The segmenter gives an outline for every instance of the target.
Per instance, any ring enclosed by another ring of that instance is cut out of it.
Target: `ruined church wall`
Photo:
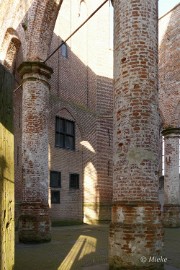
[[[70,219],[83,220],[83,214],[87,222],[110,219],[110,213],[112,190],[112,91],[112,72],[113,74],[112,61],[113,52],[110,43],[110,16],[109,4],[107,3],[78,33],[67,42],[67,58],[62,56],[60,48],[47,62],[47,65],[53,68],[54,72],[50,81],[49,122],[49,179],[51,170],[61,172],[60,204],[51,204],[51,189],[49,186],[49,201],[52,220],[62,220]],[[81,5],[77,2],[73,1],[64,1],[62,5],[57,19],[52,38],[49,54],[77,27],[101,4],[101,1],[93,2]],[[22,167],[21,152],[22,120],[21,118],[22,88],[15,92],[15,130],[16,134],[15,141],[16,195],[16,220],[19,215],[18,209],[22,198]],[[55,147],[55,117],[58,116],[70,120],[75,121],[76,139],[76,150],[72,151]],[[80,177],[80,186],[79,190],[69,190],[69,173],[78,173]],[[19,48],[23,52],[18,54],[16,64],[18,67],[22,60],[22,55],[26,49]],[[95,30],[94,25],[99,25]]]
[[[110,162],[112,153],[112,111],[112,62],[112,49],[109,45],[109,26],[110,22],[109,13],[109,5],[108,3],[77,33],[67,43],[67,58],[63,57],[60,48],[54,56],[48,60],[48,65],[53,67],[54,73],[51,80],[51,88],[49,133],[51,154],[50,169],[60,171],[62,176],[62,186],[60,190],[61,197],[61,201],[59,205],[51,205],[51,213],[52,219],[78,219],[87,222],[96,222],[99,220],[110,220],[110,213],[112,189],[112,162]],[[62,5],[57,19],[51,44],[51,52],[97,8],[101,1],[95,3],[92,1],[86,4],[81,5],[71,1],[65,1]],[[67,119],[75,121],[76,131],[76,148],[74,152],[54,147],[55,116],[63,117]],[[69,173],[78,173],[80,176],[80,190],[69,190]],[[93,25],[98,25],[99,27],[95,29]],[[104,32],[103,36],[100,34]]]

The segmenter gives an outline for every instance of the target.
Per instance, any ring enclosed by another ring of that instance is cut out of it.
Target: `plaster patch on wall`
[[[122,208],[120,208],[119,210],[118,208],[117,215],[117,222],[123,222],[125,218],[123,212]]]
[[[127,155],[129,163],[131,164],[135,164],[140,165],[140,163],[144,160],[148,160],[155,161],[156,158],[155,157],[154,153],[150,151],[144,149],[140,147],[135,147],[129,150]]]
[[[143,218],[144,220],[144,207],[138,207],[136,210],[136,222],[139,223],[143,223],[144,222]]]

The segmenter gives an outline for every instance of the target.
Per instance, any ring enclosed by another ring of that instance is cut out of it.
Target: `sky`
[[[159,0],[159,17],[160,17],[162,16],[175,6],[179,3],[180,3],[180,0]]]

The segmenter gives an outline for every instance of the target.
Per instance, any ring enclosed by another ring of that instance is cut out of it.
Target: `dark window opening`
[[[72,121],[57,117],[56,118],[56,128],[55,145],[56,147],[60,147],[61,148],[74,150],[75,148],[75,123]]]
[[[159,179],[159,189],[162,190],[164,189],[164,176],[160,176]]]
[[[60,204],[60,191],[57,191],[51,190],[51,204]]]
[[[79,174],[70,174],[69,188],[78,189],[79,189]]]
[[[59,188],[61,187],[61,172],[54,171],[50,171],[50,187]]]

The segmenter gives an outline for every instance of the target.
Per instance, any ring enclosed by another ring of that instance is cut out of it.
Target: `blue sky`
[[[159,17],[163,16],[165,13],[166,13],[176,5],[179,3],[180,3],[180,1],[178,0],[159,0]]]

